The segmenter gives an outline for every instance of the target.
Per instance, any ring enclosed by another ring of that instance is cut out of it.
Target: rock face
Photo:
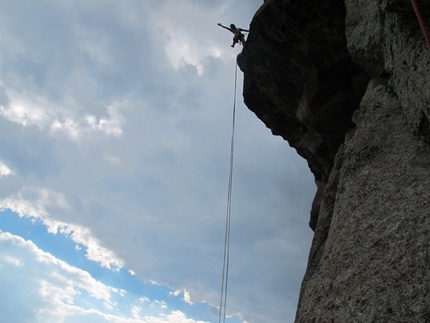
[[[430,56],[411,5],[407,0],[348,0],[344,1],[267,0],[253,18],[247,43],[237,62],[244,73],[244,99],[246,104],[276,135],[280,135],[306,159],[319,189],[312,204],[310,226],[315,232],[297,311],[296,322],[430,322]],[[420,0],[419,4],[424,18],[430,23],[430,2]]]
[[[345,35],[345,7],[343,1],[313,1],[294,0],[290,1],[266,1],[253,19],[247,45],[242,53],[238,57],[238,63],[244,74],[244,102],[272,131],[276,135],[280,135],[306,159],[317,183],[318,191],[312,207],[310,226],[315,229],[318,216],[320,199],[333,165],[335,154],[343,142],[346,131],[354,125],[351,119],[352,113],[357,109],[367,84],[367,76],[353,62],[347,48],[347,41]]]

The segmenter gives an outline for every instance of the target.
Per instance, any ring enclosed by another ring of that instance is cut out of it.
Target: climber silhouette
[[[250,31],[245,29],[239,28],[237,28],[234,24],[230,24],[230,28],[225,26],[220,23],[217,24],[217,25],[223,28],[228,30],[234,34],[233,39],[233,44],[231,45],[232,49],[240,40],[240,42],[244,47],[245,45],[245,37],[243,33],[241,32],[248,32]]]

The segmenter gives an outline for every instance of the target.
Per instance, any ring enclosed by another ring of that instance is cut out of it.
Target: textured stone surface
[[[393,89],[398,96],[409,123],[415,134],[421,133],[422,138],[429,138],[422,124],[428,122],[430,114],[430,87],[429,83],[430,61],[430,54],[427,49],[419,25],[409,1],[391,0],[383,0],[379,6],[377,1],[363,0],[350,0],[345,2],[347,10],[346,23],[346,33],[349,51],[354,62],[367,72],[371,76],[390,75]],[[430,1],[418,0],[422,14],[430,27]]]
[[[273,134],[282,136],[303,157],[308,161],[310,170],[314,174],[318,189],[312,210],[311,227],[315,229],[319,207],[319,200],[331,170],[336,152],[343,141],[345,133],[352,125],[351,114],[356,110],[367,83],[365,75],[359,71],[353,63],[347,49],[344,29],[345,21],[345,7],[343,1],[268,0],[255,15],[250,27],[251,31],[244,50],[238,57],[238,64],[245,75],[244,82],[244,103],[272,130]]]
[[[384,79],[371,81],[356,117],[357,126],[337,155],[335,165],[322,200],[320,218],[313,243],[307,272],[303,282],[298,312],[297,322],[430,322],[430,146],[413,135],[399,101]]]
[[[340,1],[266,0],[252,21],[247,45],[237,60],[244,74],[244,99],[246,104],[276,135],[280,135],[306,159],[315,178],[318,190],[312,205],[310,225],[315,231],[307,269],[302,286],[296,322],[430,322],[430,56],[411,6],[407,0],[352,0]],[[425,19],[430,22],[430,2],[419,0],[419,4]]]

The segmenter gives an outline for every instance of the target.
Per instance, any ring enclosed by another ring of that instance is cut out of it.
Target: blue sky
[[[220,22],[246,28],[263,1],[132,0],[122,1],[39,0],[33,2],[0,0],[0,244],[0,307],[7,322],[174,322],[178,323],[217,322],[223,251],[223,235],[226,207],[235,62],[241,47],[231,48],[231,34],[215,25]],[[305,269],[312,233],[307,226],[315,185],[305,162],[280,138],[274,136],[241,102],[242,75],[239,71],[235,166],[233,183],[230,275],[228,303],[229,322],[291,322],[294,317],[300,284]]]

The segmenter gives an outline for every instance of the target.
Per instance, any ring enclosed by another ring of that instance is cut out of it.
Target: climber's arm
[[[217,24],[217,25],[232,32],[233,31],[229,28],[225,26],[220,23]]]

